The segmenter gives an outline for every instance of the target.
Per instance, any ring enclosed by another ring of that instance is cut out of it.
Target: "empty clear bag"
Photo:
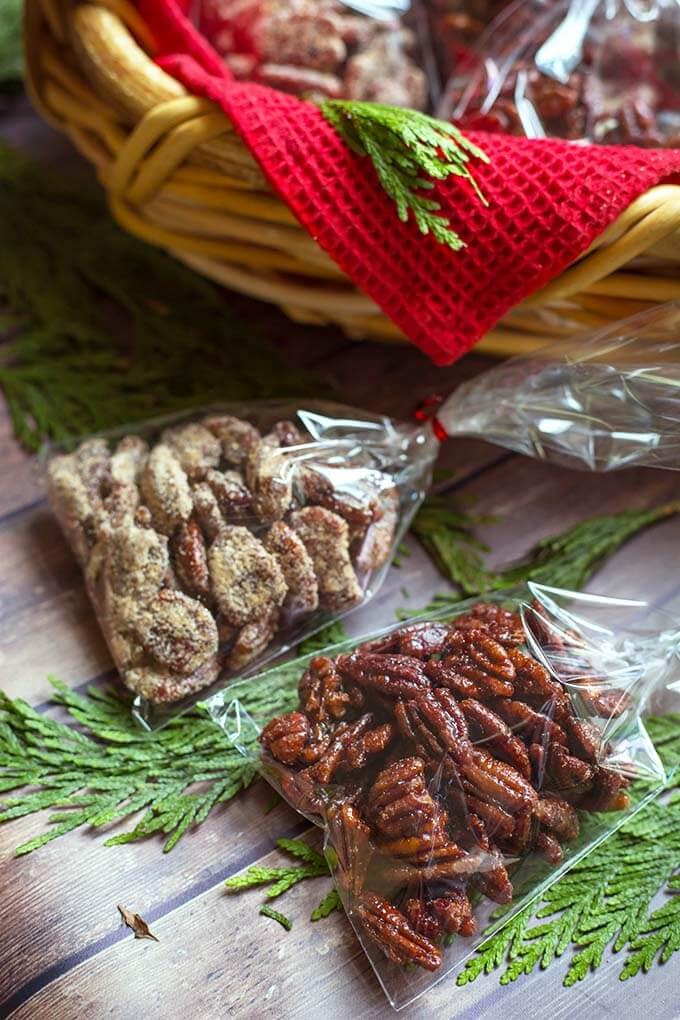
[[[437,85],[431,63],[426,17],[419,0],[200,0],[195,17],[199,28],[223,58],[236,79],[259,83],[312,100],[347,99],[378,102],[424,110],[430,105],[430,91]]]
[[[441,116],[458,120],[463,126],[493,128],[534,138],[555,137],[601,143],[677,147],[680,143],[680,0],[516,0],[495,19],[478,41],[474,68],[465,64],[465,74],[451,78],[439,111]]]
[[[237,685],[210,700],[209,709],[230,740],[293,807],[324,830],[326,855],[346,913],[393,1008],[401,1009],[464,963],[485,939],[663,789],[666,774],[641,719],[648,699],[680,679],[680,633],[676,623],[639,602],[568,592],[532,584],[526,588],[459,605],[295,661]]]

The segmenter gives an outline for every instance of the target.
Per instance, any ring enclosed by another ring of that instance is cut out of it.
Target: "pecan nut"
[[[341,677],[333,660],[319,655],[312,660],[299,682],[298,688],[301,709],[311,721],[325,723],[329,721],[342,719],[346,712],[350,698],[343,687]]]
[[[361,922],[367,934],[391,961],[399,965],[416,964],[430,971],[436,971],[441,964],[441,950],[427,938],[413,929],[405,916],[385,899],[374,893],[366,892],[355,908],[356,915]]]
[[[444,688],[420,691],[415,699],[407,701],[399,701],[395,707],[395,717],[403,737],[414,746],[418,753],[432,759],[442,759],[448,754],[458,763],[470,760],[472,746],[470,741],[465,717],[451,692]]]

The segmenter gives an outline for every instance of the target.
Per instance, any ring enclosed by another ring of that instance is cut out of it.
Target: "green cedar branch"
[[[399,219],[406,223],[411,214],[422,234],[431,234],[438,243],[457,251],[466,245],[441,211],[441,203],[423,193],[431,192],[437,182],[455,175],[467,182],[476,198],[487,204],[469,167],[472,158],[488,163],[488,157],[452,124],[435,119],[421,112],[386,105],[347,100],[326,100],[320,104],[321,112],[353,151],[370,159],[382,188],[395,204]]]

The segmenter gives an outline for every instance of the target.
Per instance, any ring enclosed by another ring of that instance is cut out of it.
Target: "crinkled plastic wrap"
[[[214,684],[242,674],[291,648],[304,637],[370,598],[382,581],[395,548],[427,490],[438,443],[430,432],[338,405],[321,402],[262,401],[252,405],[215,407],[84,440],[73,452],[53,454],[46,467],[49,500],[83,570],[93,604],[123,682],[137,695],[136,712],[149,726],[164,722],[171,709],[184,709]]]
[[[294,808],[324,829],[326,855],[348,916],[393,1007],[402,1008],[464,962],[484,940],[657,793],[665,781],[664,770],[641,720],[650,692],[677,680],[680,670],[680,632],[651,615],[643,603],[572,593],[533,584],[527,588],[455,607],[285,665],[215,697],[208,706],[229,737]]]
[[[461,385],[438,411],[438,421],[446,434],[474,436],[549,462],[596,471],[607,471],[634,466],[680,469],[680,302],[671,302],[572,341],[560,341],[529,356],[511,359]]]
[[[237,79],[253,81],[309,99],[353,99],[423,109],[429,105],[429,91],[435,80],[427,74],[429,47],[420,0],[243,0],[201,0],[197,14],[198,25],[222,56]]]
[[[674,147],[680,145],[680,0],[517,0],[495,19],[478,42],[475,70],[451,79],[439,112],[445,118],[454,118],[465,127],[495,128],[533,138],[554,137],[603,143]]]

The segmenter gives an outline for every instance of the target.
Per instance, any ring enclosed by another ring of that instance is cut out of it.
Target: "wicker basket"
[[[130,0],[25,0],[25,44],[29,86],[34,102],[47,120],[65,132],[95,168],[108,193],[112,214],[126,230],[165,249],[203,274],[231,288],[280,305],[291,318],[305,323],[338,323],[351,337],[391,341],[404,340],[396,326],[354,285],[306,233],[275,194],[222,111],[211,102],[194,97],[152,62],[153,39]],[[518,306],[482,342],[482,350],[502,354],[522,352],[573,331],[574,325],[599,326],[662,301],[680,297],[680,186],[657,186],[636,200],[578,261],[553,282]]]

